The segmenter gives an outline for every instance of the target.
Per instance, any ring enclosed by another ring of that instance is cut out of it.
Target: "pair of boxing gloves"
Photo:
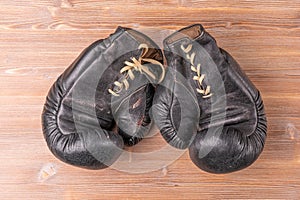
[[[165,39],[163,52],[149,37],[133,29],[120,27],[107,38],[95,42],[83,51],[79,57],[68,67],[52,86],[48,94],[42,115],[43,133],[49,148],[56,157],[65,162],[77,166],[90,169],[101,169],[112,165],[122,153],[124,146],[133,146],[146,136],[153,121],[159,129],[161,134],[168,144],[179,149],[188,149],[191,160],[202,170],[213,173],[229,173],[248,167],[256,160],[263,150],[266,137],[267,125],[262,100],[259,92],[243,72],[236,61],[224,50],[218,47],[216,41],[199,23],[182,29],[174,33]],[[163,66],[164,58],[167,67]]]

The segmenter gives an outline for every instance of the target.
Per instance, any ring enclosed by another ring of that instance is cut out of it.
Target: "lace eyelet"
[[[203,85],[203,82],[205,78],[205,74],[201,74],[201,64],[199,63],[195,66],[194,60],[196,55],[195,52],[192,52],[193,46],[192,44],[189,44],[185,47],[182,43],[181,47],[182,51],[186,54],[186,58],[190,61],[191,65],[191,71],[196,73],[197,74],[193,77],[193,81],[194,80],[197,82],[198,88],[196,88],[197,93],[200,93],[202,96],[202,98],[208,98],[212,96],[212,94],[210,91],[210,86],[207,86],[206,89]]]
[[[135,76],[132,71],[137,71],[144,74],[148,75],[150,77],[155,80],[156,79],[155,75],[151,72],[147,66],[142,64],[142,63],[146,62],[151,63],[157,65],[162,68],[162,73],[158,83],[160,83],[163,79],[165,75],[165,70],[163,66],[159,61],[149,58],[145,58],[143,57],[147,54],[149,47],[145,44],[140,44],[138,48],[139,49],[144,49],[144,50],[141,56],[137,59],[134,57],[131,58],[131,61],[125,61],[124,64],[125,65],[120,71],[121,74],[126,74],[125,78],[121,81],[116,81],[115,80],[114,85],[118,87],[120,89],[116,90],[108,89],[108,92],[114,96],[119,96],[119,94],[122,90],[124,87],[126,91],[129,87],[129,84],[128,79],[129,77],[132,81],[135,77]]]

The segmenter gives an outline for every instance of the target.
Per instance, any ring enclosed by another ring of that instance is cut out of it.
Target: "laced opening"
[[[124,87],[127,91],[129,87],[129,83],[127,79],[129,78],[134,81],[135,75],[133,74],[133,70],[140,72],[141,74],[145,74],[155,80],[157,79],[154,74],[150,71],[148,67],[142,64],[144,62],[151,63],[159,66],[162,70],[160,78],[157,83],[161,83],[164,78],[165,74],[165,70],[163,66],[159,61],[149,58],[144,58],[144,57],[147,53],[149,48],[147,44],[140,44],[138,48],[139,49],[143,49],[143,52],[141,56],[137,59],[133,57],[132,59],[131,57],[131,61],[125,61],[124,63],[125,65],[120,71],[121,74],[127,74],[121,82],[117,81],[114,82],[114,84],[117,88],[115,91],[111,89],[107,89],[109,93],[115,96],[119,96],[119,94],[122,90]]]
[[[197,89],[196,87],[196,91],[201,94],[203,98],[208,98],[212,96],[211,89],[210,85],[205,88],[203,85],[203,81],[205,78],[205,74],[201,74],[201,64],[199,63],[195,66],[194,62],[195,56],[196,55],[195,52],[191,52],[192,48],[193,48],[192,44],[190,44],[186,47],[185,48],[182,44],[181,47],[181,48],[186,55],[187,59],[190,61],[191,65],[191,70],[197,74],[193,77],[193,80],[197,81],[198,87]]]

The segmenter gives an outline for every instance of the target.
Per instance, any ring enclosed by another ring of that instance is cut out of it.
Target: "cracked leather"
[[[259,92],[246,75],[244,74],[239,65],[226,51],[218,47],[216,41],[200,24],[196,24],[177,31],[164,40],[164,51],[168,67],[186,79],[186,83],[197,98],[197,104],[200,110],[200,118],[193,118],[197,121],[196,130],[194,126],[188,128],[183,132],[178,133],[178,129],[182,126],[181,120],[186,117],[181,115],[185,109],[193,110],[192,108],[180,105],[178,98],[181,94],[175,89],[169,90],[162,86],[159,86],[156,91],[154,103],[158,114],[155,121],[160,129],[162,135],[168,143],[177,148],[184,148],[187,146],[181,144],[190,144],[189,149],[190,159],[201,169],[213,173],[228,173],[242,169],[252,164],[262,152],[266,138],[267,126],[263,103]],[[191,70],[191,63],[188,58],[187,53],[183,52],[182,47],[186,47],[192,43],[192,49],[190,54],[195,51],[194,64],[201,64],[201,74],[205,74],[203,85],[205,88],[210,85],[212,96],[208,98],[203,98],[202,94],[196,93],[197,84],[193,77],[196,73]],[[176,79],[178,75],[170,78]],[[164,80],[170,82],[172,80]],[[195,106],[194,110],[198,110]]]
[[[154,89],[148,80],[149,78],[140,73],[135,73],[136,79],[128,82],[135,87],[130,87],[128,91],[123,90],[118,98],[108,93],[108,89],[114,87],[114,81],[121,81],[125,76],[119,72],[124,65],[124,61],[129,61],[131,57],[139,58],[143,51],[137,48],[142,43],[149,45],[149,50],[146,56],[162,62],[162,53],[159,49],[156,44],[143,34],[128,28],[119,27],[116,31],[107,38],[96,41],[83,51],[79,56],[58,78],[51,88],[47,96],[42,115],[42,121],[43,133],[49,148],[54,155],[59,159],[69,164],[84,168],[93,169],[101,169],[109,166],[116,161],[122,152],[124,144],[131,145],[135,144],[141,140],[150,125],[149,111],[152,101],[154,93]],[[150,69],[157,74],[159,67],[150,65]],[[127,123],[126,132],[120,128],[124,126],[124,119],[132,123]],[[117,110],[112,105],[117,102],[121,103]]]

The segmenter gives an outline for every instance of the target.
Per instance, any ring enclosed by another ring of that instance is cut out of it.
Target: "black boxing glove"
[[[97,41],[84,50],[82,53],[73,63],[57,80],[51,88],[48,94],[42,115],[42,123],[43,131],[48,147],[55,156],[65,162],[77,166],[90,169],[100,169],[108,167],[116,161],[122,152],[124,142],[128,144],[134,144],[138,142],[150,125],[149,110],[152,103],[154,90],[149,80],[160,79],[158,72],[162,73],[163,69],[161,69],[162,56],[161,52],[155,44],[148,37],[134,30],[120,27],[116,31],[106,39]],[[128,123],[127,132],[121,131],[118,125],[124,126],[124,119],[131,122]],[[117,132],[121,133],[121,137]]]
[[[226,173],[236,171],[244,168],[252,164],[258,157],[263,149],[266,136],[267,126],[262,100],[259,92],[247,77],[242,71],[236,61],[225,51],[218,47],[214,38],[206,32],[201,25],[197,24],[177,31],[173,34],[164,40],[164,46],[168,67],[174,69],[187,79],[188,84],[193,88],[192,91],[196,94],[199,107],[201,111],[200,119],[198,122],[197,133],[189,149],[190,159],[200,168],[208,172],[215,173]],[[163,98],[157,97],[155,103],[173,106],[171,101],[167,101]],[[164,125],[158,123],[161,133],[165,135]],[[176,115],[169,111],[171,120],[173,118],[176,124]],[[186,134],[191,136],[190,130],[187,130]],[[186,108],[180,105],[182,110]],[[169,113],[164,110],[161,113]]]

